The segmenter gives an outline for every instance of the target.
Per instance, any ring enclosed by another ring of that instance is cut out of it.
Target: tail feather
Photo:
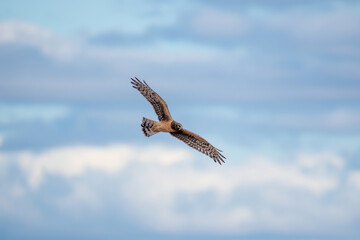
[[[145,136],[148,137],[149,137],[157,133],[152,130],[153,124],[154,126],[155,121],[148,119],[144,117],[143,116],[142,125],[141,123],[142,130]]]

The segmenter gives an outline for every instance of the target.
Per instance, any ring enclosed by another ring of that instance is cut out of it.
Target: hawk
[[[181,124],[173,120],[171,116],[167,105],[165,101],[154,91],[153,91],[145,81],[141,81],[135,77],[135,79],[131,78],[133,87],[139,91],[152,105],[158,117],[159,122],[154,121],[143,117],[142,124],[141,123],[142,130],[145,136],[148,137],[160,132],[167,132],[185,143],[191,147],[195,149],[208,156],[221,165],[225,158],[220,152],[222,152],[221,150],[216,148],[204,139],[198,135],[183,128]]]

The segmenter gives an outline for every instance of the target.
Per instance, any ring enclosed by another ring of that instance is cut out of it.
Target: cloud
[[[104,171],[108,173],[113,173],[119,171],[129,159],[129,153],[126,149],[115,147],[111,147],[108,149],[81,147],[75,147],[67,148],[51,150],[40,155],[36,155],[24,152],[19,154],[18,160],[19,159],[21,168],[27,173],[28,181],[29,186],[36,189],[43,180],[44,175],[49,174],[61,175],[68,178],[81,175],[88,169],[95,169],[99,171]]]
[[[305,214],[298,216],[296,208],[301,208],[308,213],[312,207],[302,203],[298,197],[302,196],[313,201],[318,198],[326,199],[326,195],[336,190],[339,184],[338,173],[334,177],[332,172],[327,172],[323,175],[317,172],[317,168],[322,168],[324,163],[319,166],[313,166],[314,173],[308,173],[295,164],[278,164],[267,158],[255,158],[249,160],[248,164],[235,166],[230,162],[231,166],[227,166],[220,170],[216,168],[195,169],[191,168],[173,169],[153,169],[149,170],[141,169],[140,173],[143,179],[130,179],[135,185],[126,189],[125,195],[138,216],[138,220],[151,227],[163,232],[180,232],[184,230],[207,233],[246,233],[266,230],[283,232],[293,228],[299,231],[314,231],[316,227],[305,226],[306,224],[296,226],[298,217],[304,221],[313,221]],[[326,156],[308,155],[308,158],[322,162],[324,158],[331,163],[335,157],[342,162],[343,160],[337,156],[330,155]],[[281,204],[286,212],[277,222],[281,230],[274,224]],[[322,213],[326,215],[326,209],[315,203],[316,207],[320,208]],[[142,197],[137,197],[138,189],[142,189]],[[159,216],[154,220],[153,215]],[[263,203],[267,207],[260,207]],[[151,187],[156,183],[156,188]]]
[[[76,46],[65,41],[60,39],[60,38],[50,31],[33,24],[24,21],[14,20],[10,20],[6,21],[0,21],[0,44],[18,44],[37,48],[46,56],[62,61],[72,59],[77,52],[77,48]]]
[[[337,170],[341,170],[344,165],[344,159],[341,157],[337,155],[330,153],[322,152],[324,153],[312,154],[302,154],[298,156],[298,160],[297,160],[300,166],[307,169],[317,169],[322,170],[323,166],[325,168],[331,168]]]
[[[314,4],[299,2],[295,4],[269,2],[260,4],[238,3],[232,1],[225,4],[208,4],[207,7],[196,5],[186,11],[182,10],[178,17],[168,25],[160,24],[147,26],[143,32],[128,34],[120,30],[115,29],[96,34],[89,38],[89,42],[106,46],[147,46],[159,43],[164,46],[175,41],[179,46],[188,43],[192,43],[198,46],[207,46],[211,48],[232,51],[236,48],[248,49],[253,53],[264,55],[271,54],[274,60],[280,54],[286,56],[290,54],[301,55],[305,49],[320,54],[327,53],[353,55],[358,52],[357,40],[360,35],[358,13],[359,5],[351,1],[340,4],[336,1],[330,1],[326,4]]]
[[[243,36],[247,34],[251,24],[249,24],[249,16],[240,14],[238,12],[219,10],[215,8],[197,8],[183,13],[174,21],[170,24],[164,25],[165,24],[148,26],[143,32],[137,33],[127,33],[116,29],[94,35],[89,37],[89,43],[97,45],[110,46],[125,47],[159,45],[167,47],[176,44],[176,46],[182,48],[191,46],[191,51],[195,51],[202,48],[207,47],[207,49],[225,49],[229,47],[233,48],[238,45]]]
[[[356,12],[358,12],[360,8],[358,4],[331,4],[325,9],[321,9],[317,11],[308,11],[304,14],[304,7],[286,11],[281,13],[273,14],[271,18],[268,18],[266,23],[275,28],[280,29],[298,39],[304,41],[313,42],[317,43],[321,42],[325,44],[341,41],[351,41],[360,37],[360,18]]]
[[[229,1],[204,5],[201,1],[171,4],[159,9],[164,1],[148,2],[139,9],[131,2],[95,10],[97,17],[85,11],[94,25],[81,15],[66,21],[77,22],[68,33],[85,25],[83,43],[59,37],[59,28],[66,28],[55,23],[56,28],[43,29],[53,23],[36,25],[25,21],[2,21],[0,25],[0,95],[5,104],[0,104],[0,136],[5,141],[0,148],[0,222],[11,222],[14,229],[36,229],[40,232],[67,233],[76,225],[79,232],[98,231],[100,238],[107,234],[136,231],[163,233],[230,234],[310,234],[330,235],[338,230],[339,236],[358,232],[357,225],[359,217],[359,183],[357,158],[359,146],[358,75],[358,9],[356,1],[288,2],[277,1]],[[131,90],[128,80],[133,75],[143,78],[167,101],[176,118],[223,149],[229,159],[225,165],[219,167],[206,157],[183,145],[148,145],[144,137],[142,145],[107,143],[134,140],[138,127],[137,119],[143,110],[145,115],[154,116],[153,110],[138,93]],[[100,12],[106,12],[112,11],[113,16],[101,17]],[[69,16],[56,9],[60,17]],[[65,8],[75,9],[72,3]]]
[[[44,176],[49,175],[59,175],[67,178],[71,178],[82,175],[87,171],[92,169],[97,171],[101,171],[110,174],[114,174],[122,171],[127,164],[132,160],[142,162],[147,164],[154,163],[169,165],[174,164],[190,157],[187,151],[183,151],[174,149],[165,149],[160,146],[153,146],[139,152],[135,147],[123,145],[112,145],[114,146],[100,147],[79,146],[77,147],[68,147],[52,149],[39,154],[35,154],[28,152],[19,152],[14,158],[18,159],[20,166],[27,175],[29,186],[36,189],[43,180]]]
[[[200,99],[236,101],[279,101],[291,99],[295,101],[307,99],[316,100],[358,100],[359,89],[349,87],[359,73],[356,63],[352,60],[339,62],[322,58],[318,49],[311,50],[311,56],[298,53],[308,53],[302,41],[294,43],[297,47],[288,46],[288,36],[278,36],[277,26],[263,24],[276,13],[268,11],[270,16],[261,17],[253,16],[251,12],[238,13],[228,10],[206,9],[193,10],[190,15],[184,14],[183,19],[171,26],[159,26],[149,27],[144,33],[134,34],[111,31],[92,37],[99,40],[119,42],[119,44],[93,44],[91,39],[78,48],[75,42],[62,40],[52,32],[31,23],[15,21],[2,21],[0,26],[4,30],[0,37],[0,43],[4,46],[0,53],[6,53],[2,56],[4,63],[0,67],[3,68],[3,76],[4,81],[0,81],[1,97],[7,99],[94,101],[113,101],[128,97],[124,80],[135,74],[160,83],[160,87],[171,92],[171,96],[182,98],[181,93],[172,86],[181,81],[188,86],[187,96]],[[206,25],[206,19],[215,14],[219,27],[212,23],[207,33],[196,33],[196,23]],[[357,49],[353,45],[346,42],[325,48],[332,51],[336,48]],[[330,78],[337,84],[346,81],[349,85],[338,88],[329,86],[324,79]],[[64,62],[61,55],[68,56],[68,51],[62,45],[75,49]],[[270,39],[277,39],[273,46]],[[235,29],[223,27],[232,25]],[[280,43],[282,47],[274,51]],[[5,44],[13,44],[10,49]],[[237,86],[230,89],[226,86]],[[203,90],[199,94],[198,87]],[[19,67],[23,71],[16,71]],[[318,83],[317,87],[311,86]]]
[[[45,194],[47,187],[51,187],[51,179],[56,176],[61,182],[65,181],[71,190],[64,193],[58,192],[55,198],[49,202],[50,207],[59,207],[62,212],[70,216],[75,212],[81,216],[90,211],[92,215],[109,208],[120,216],[133,219],[143,228],[162,233],[176,233],[185,232],[231,234],[256,233],[266,231],[276,233],[292,233],[296,232],[329,234],[329,227],[336,225],[347,225],[359,216],[358,207],[354,206],[354,197],[360,196],[357,173],[347,172],[344,158],[340,155],[330,152],[300,153],[288,161],[281,161],[263,156],[253,156],[238,163],[233,159],[222,166],[216,165],[204,156],[196,161],[190,161],[196,153],[189,153],[188,149],[171,147],[164,145],[150,145],[143,147],[125,144],[116,144],[107,146],[86,146],[54,148],[38,153],[21,151],[1,154],[0,160],[3,171],[9,171],[11,158],[12,168],[17,167],[27,180],[10,191],[19,199],[26,199],[28,194]],[[340,197],[352,191],[352,196],[348,199]],[[342,176],[348,176],[348,181],[342,182]],[[45,215],[50,213],[40,209]]]
[[[360,191],[360,171],[352,171],[354,172],[350,172],[348,176],[348,180],[349,184],[353,186],[359,191]]]

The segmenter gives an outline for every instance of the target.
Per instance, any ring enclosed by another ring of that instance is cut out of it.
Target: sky
[[[360,239],[360,1],[320,0],[245,0],[241,1],[187,0],[166,1],[162,0],[44,1],[0,1],[0,239],[30,239],[304,239]],[[157,119],[150,104],[130,84],[131,76],[144,80],[167,102],[173,118],[189,130],[195,132],[223,151],[227,163],[220,165],[165,132],[148,138],[144,137],[140,126],[142,117]]]

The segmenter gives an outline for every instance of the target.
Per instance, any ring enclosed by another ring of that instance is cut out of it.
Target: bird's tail
[[[144,117],[143,116],[142,125],[141,123],[142,130],[145,136],[148,137],[149,137],[157,133],[152,130],[153,124],[154,126],[155,121],[148,119]]]

